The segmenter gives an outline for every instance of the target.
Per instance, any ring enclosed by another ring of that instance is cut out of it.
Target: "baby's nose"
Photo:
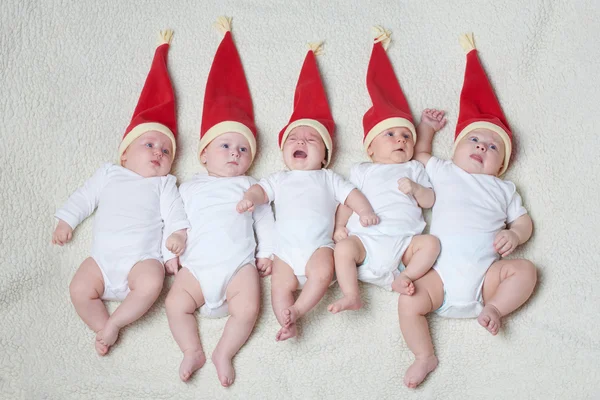
[[[484,152],[487,150],[487,147],[482,144],[478,144],[477,147],[479,149]]]

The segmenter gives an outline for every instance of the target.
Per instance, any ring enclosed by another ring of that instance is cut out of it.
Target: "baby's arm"
[[[162,191],[160,200],[161,216],[164,222],[163,245],[163,258],[168,273],[176,273],[178,265],[177,257],[182,254],[185,250],[187,239],[187,231],[190,227],[184,207],[182,199],[176,185],[176,180],[174,176],[168,176],[165,186]]]
[[[435,195],[433,189],[425,187],[413,181],[408,178],[401,178],[398,182],[398,188],[402,193],[413,196],[421,208],[431,208],[435,201]]]
[[[52,243],[62,246],[71,240],[73,231],[81,222],[92,214],[97,206],[99,201],[100,194],[106,182],[107,171],[111,164],[106,164],[95,172],[95,174],[84,183],[84,185],[71,195],[63,207],[56,212],[55,217],[59,220],[52,237]]]
[[[353,189],[348,196],[344,204],[359,215],[361,225],[366,227],[372,225],[377,225],[379,222],[379,217],[375,213],[370,203],[363,193],[357,189]]]
[[[433,136],[434,136],[435,132],[441,130],[445,125],[448,119],[444,118],[445,112],[433,109],[426,109],[422,112],[421,121],[417,127],[417,143],[415,144],[414,155],[414,159],[420,162],[425,166],[431,157]]]
[[[335,227],[333,237],[335,244],[347,238],[348,236],[348,231],[346,227],[348,221],[353,212],[350,208],[340,203],[336,211],[335,222]]]
[[[257,207],[253,213],[254,225],[257,241],[256,265],[260,275],[263,277],[270,275],[272,267],[272,257],[275,251],[275,223],[272,208],[268,203]]]
[[[532,220],[528,214],[524,214],[508,225],[507,229],[500,231],[496,236],[494,243],[495,250],[503,257],[510,255],[516,247],[528,241],[532,234],[533,226]]]
[[[239,213],[250,211],[250,212],[254,211],[254,207],[260,205],[268,203],[269,199],[264,189],[258,184],[253,184],[245,193],[243,199],[237,204],[236,208]]]

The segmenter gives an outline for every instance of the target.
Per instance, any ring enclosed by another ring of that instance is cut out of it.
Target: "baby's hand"
[[[69,224],[64,221],[59,219],[58,223],[52,236],[52,244],[56,244],[62,246],[67,243],[72,239],[72,234],[73,230]]]
[[[179,265],[179,259],[180,258],[176,257],[167,261],[165,264],[166,273],[170,275],[172,274],[175,275],[177,274]]]
[[[253,212],[254,210],[254,206],[253,202],[247,199],[243,199],[237,204],[236,208],[238,212],[239,213],[243,213],[247,211],[249,212]]]
[[[165,245],[168,250],[177,256],[180,256],[184,251],[186,247],[187,234],[186,230],[180,230],[175,232],[174,232],[168,237]]]
[[[368,212],[360,216],[360,222],[362,226],[366,227],[379,224],[379,217],[373,212]]]
[[[497,253],[504,257],[510,255],[519,244],[519,238],[515,232],[510,230],[501,230],[496,236],[494,243],[494,247]]]
[[[260,276],[265,277],[271,274],[273,261],[271,259],[267,258],[257,258],[256,263],[257,268]]]
[[[340,242],[348,237],[348,229],[344,226],[340,226],[342,227],[336,227],[334,231],[333,238],[333,239],[335,243],[339,243]]]
[[[402,178],[398,180],[398,189],[403,193],[409,195],[414,195],[415,192],[418,188],[417,184],[411,180],[407,178]]]
[[[444,118],[445,112],[434,109],[426,109],[422,112],[421,121],[426,124],[433,128],[436,132],[441,130],[445,125],[448,119]]]

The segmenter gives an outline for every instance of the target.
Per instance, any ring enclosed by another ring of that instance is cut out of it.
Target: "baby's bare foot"
[[[184,382],[188,381],[195,371],[199,370],[204,365],[206,361],[206,357],[202,349],[197,350],[190,350],[184,351],[184,357],[180,365],[180,379]]]
[[[102,345],[109,347],[113,345],[117,340],[120,328],[113,324],[109,321],[105,324],[104,328],[97,333],[96,338]]]
[[[291,325],[295,323],[299,315],[299,313],[295,306],[294,307],[293,305],[288,308],[283,310],[282,313],[283,318],[284,322],[283,326],[285,327],[289,327]]]
[[[401,274],[392,282],[392,290],[401,294],[411,296],[415,293],[415,288],[412,280],[405,275]]]
[[[230,358],[223,356],[216,349],[213,353],[211,358],[216,368],[219,380],[223,387],[229,387],[234,382],[235,376],[235,372]]]
[[[502,324],[501,319],[502,317],[500,313],[497,308],[489,304],[484,306],[483,310],[482,310],[477,319],[480,325],[487,329],[492,335],[496,335],[498,332]]]
[[[362,306],[362,302],[359,294],[355,295],[345,295],[340,299],[333,303],[328,306],[328,311],[334,314],[342,311],[349,310],[359,310]]]
[[[106,355],[109,349],[109,347],[103,344],[96,338],[95,341],[95,348],[97,352],[100,356],[102,356]]]
[[[288,327],[282,327],[278,332],[276,336],[276,341],[284,341],[297,335],[297,331],[296,324],[293,324]]]
[[[426,376],[436,368],[438,364],[438,360],[436,356],[432,355],[423,359],[416,359],[413,363],[408,369],[405,375],[404,380],[405,385],[409,388],[416,388],[426,377]]]

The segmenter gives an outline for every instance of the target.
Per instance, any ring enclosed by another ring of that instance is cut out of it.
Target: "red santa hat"
[[[240,58],[231,34],[231,18],[219,17],[215,25],[224,33],[224,37],[216,52],[207,81],[204,100],[200,137],[200,143],[198,152],[199,156],[209,143],[217,137],[228,132],[235,132],[244,136],[249,142],[252,160],[256,154],[256,126],[254,120],[253,106],[249,89]]]
[[[174,158],[176,150],[176,142],[177,128],[174,93],[167,67],[167,56],[173,33],[172,29],[159,32],[159,43],[153,59],[152,64],[131,121],[126,130],[119,148],[119,156],[121,156],[133,141],[148,131],[157,131],[166,135],[172,141],[172,157]]]
[[[327,99],[325,91],[319,72],[315,56],[322,54],[322,42],[320,43],[309,43],[309,50],[305,58],[296,87],[294,99],[294,109],[291,117],[288,123],[279,133],[279,145],[282,150],[286,140],[292,129],[299,126],[308,126],[313,128],[321,135],[327,150],[327,160],[325,166],[326,168],[331,160],[335,125]]]
[[[387,129],[397,127],[405,127],[411,131],[414,140],[416,143],[416,132],[412,115],[409,106],[394,72],[392,65],[387,55],[386,50],[390,41],[390,32],[380,26],[373,27],[374,43],[367,71],[367,88],[373,104],[363,117],[364,137],[363,143],[366,150],[377,135]]]
[[[475,47],[472,33],[460,36],[460,43],[467,54],[467,59],[463,86],[460,98],[460,110],[456,128],[454,149],[460,140],[470,132],[476,129],[488,129],[498,134],[504,143],[505,147],[504,163],[499,175],[503,174],[508,167],[512,149],[512,133],[492,87],[478,57],[478,53]]]

